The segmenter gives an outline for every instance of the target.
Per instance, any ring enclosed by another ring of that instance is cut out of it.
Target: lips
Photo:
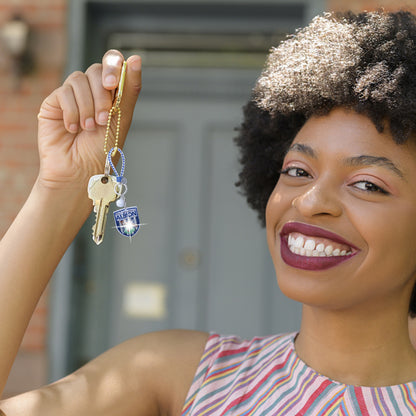
[[[297,222],[290,222],[285,224],[280,233],[281,249],[281,255],[284,262],[290,266],[301,269],[314,271],[323,270],[336,266],[348,260],[357,254],[359,250],[358,248],[340,236],[336,234],[315,226]],[[316,242],[316,246],[320,250],[323,245],[326,245],[325,251],[309,250],[294,248],[292,242],[294,241],[293,236],[298,236],[302,235],[308,244],[308,238],[310,243]],[[344,247],[347,250],[326,250],[333,247]],[[289,247],[289,238],[290,237],[291,244]]]

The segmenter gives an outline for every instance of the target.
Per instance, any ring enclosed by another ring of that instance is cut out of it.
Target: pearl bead
[[[122,194],[122,196],[120,196],[120,198],[116,200],[116,205],[121,208],[125,206],[125,198]]]

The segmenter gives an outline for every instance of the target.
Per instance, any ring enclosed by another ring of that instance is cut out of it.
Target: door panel
[[[239,169],[236,150],[233,140],[233,125],[230,123],[225,125],[212,125],[208,130],[204,142],[209,163],[206,163],[204,175],[208,181],[207,191],[203,196],[206,213],[206,231],[203,236],[207,246],[207,294],[206,327],[225,333],[233,332],[247,336],[252,336],[263,331],[263,307],[264,303],[263,276],[267,275],[272,276],[271,262],[262,254],[267,251],[265,231],[259,227],[254,212],[247,207],[244,198],[238,194],[234,184],[238,177]]]
[[[172,278],[170,253],[174,242],[176,167],[180,135],[180,125],[174,123],[166,125],[143,122],[138,130],[133,128],[125,148],[126,162],[126,174],[128,189],[126,196],[128,206],[137,204],[142,225],[138,233],[131,240],[113,231],[108,231],[106,238],[112,240],[113,271],[114,275],[112,295],[111,343],[113,344],[130,337],[138,332],[137,322],[140,322],[139,332],[164,329],[169,326],[169,317],[166,304]],[[134,307],[135,302],[146,303],[147,308],[138,306]]]

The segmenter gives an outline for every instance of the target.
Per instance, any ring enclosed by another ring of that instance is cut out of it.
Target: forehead
[[[365,155],[388,158],[405,170],[416,170],[416,145],[414,140],[410,139],[405,144],[396,144],[388,128],[380,133],[376,128],[373,122],[366,116],[347,109],[338,108],[331,111],[328,115],[311,117],[303,126],[294,139],[293,143],[303,144],[312,149],[314,154],[308,156],[321,157],[327,157],[340,160],[345,158]],[[289,152],[298,151],[302,146],[292,146]]]

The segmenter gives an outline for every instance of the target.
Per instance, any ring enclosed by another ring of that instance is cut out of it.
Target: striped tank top
[[[393,416],[416,416],[416,382],[384,387],[357,387],[336,382],[318,373],[300,360],[295,351],[294,344],[295,333],[267,337],[255,338],[247,342],[233,336],[223,337],[213,333],[209,338],[182,411],[182,416],[221,416],[225,415],[240,416],[266,416],[293,415],[322,416],[326,415],[337,416]]]

